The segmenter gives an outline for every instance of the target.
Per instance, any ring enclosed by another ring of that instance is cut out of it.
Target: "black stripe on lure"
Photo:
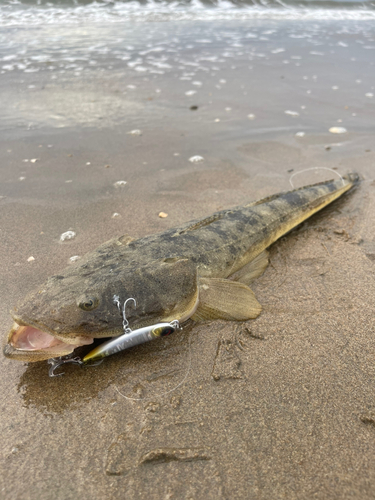
[[[95,366],[101,363],[104,358],[130,348],[134,346],[142,344],[161,337],[168,336],[181,328],[177,319],[169,323],[165,322],[159,323],[134,330],[130,329],[126,315],[126,306],[129,301],[133,301],[136,307],[136,301],[132,298],[127,299],[122,308],[119,299],[115,294],[114,301],[122,314],[124,334],[120,336],[112,338],[98,346],[88,353],[82,359],[78,356],[74,357],[70,355],[57,358],[52,358],[47,361],[50,365],[49,376],[52,377],[63,375],[63,373],[55,373],[55,370],[62,365],[69,363],[77,364],[81,366]]]

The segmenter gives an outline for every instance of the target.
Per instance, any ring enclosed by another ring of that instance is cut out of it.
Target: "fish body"
[[[93,339],[122,335],[122,318],[112,298],[117,295],[123,300],[133,296],[137,302],[137,308],[130,310],[127,318],[133,329],[176,320],[182,323],[188,319],[201,320],[221,319],[241,321],[257,317],[261,311],[261,307],[248,285],[263,272],[269,262],[265,250],[279,238],[349,190],[359,179],[355,174],[349,174],[341,180],[324,182],[268,197],[244,206],[220,211],[206,218],[136,240],[126,235],[106,242],[58,275],[51,277],[12,311],[14,325],[7,337],[4,354],[8,357],[25,361],[36,361],[69,354],[78,346],[92,343]]]

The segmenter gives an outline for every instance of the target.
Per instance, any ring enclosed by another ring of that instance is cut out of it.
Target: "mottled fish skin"
[[[210,278],[228,278],[245,266],[279,238],[350,189],[358,180],[357,174],[349,174],[342,180],[324,182],[279,194],[242,206],[218,212],[207,218],[136,240],[126,236],[110,240],[84,256],[79,262],[50,278],[11,312],[17,325],[32,326],[50,334],[68,344],[77,343],[77,335],[95,338],[114,336],[122,333],[122,319],[113,300],[113,295],[119,295],[122,301],[133,296],[137,302],[137,308],[127,308],[127,317],[133,328],[176,319],[183,322],[193,315],[199,303],[199,280]],[[14,348],[11,343],[13,333],[9,333],[4,353],[8,357],[25,361],[35,361],[52,357],[41,350],[34,352]],[[85,304],[94,304],[93,310],[82,310]]]

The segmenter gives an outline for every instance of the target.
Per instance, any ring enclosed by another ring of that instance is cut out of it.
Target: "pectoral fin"
[[[269,253],[265,250],[254,259],[232,275],[230,277],[231,280],[241,282],[247,285],[249,285],[256,279],[263,274],[269,263]]]
[[[200,321],[220,319],[232,321],[243,321],[255,318],[261,313],[261,306],[250,288],[242,283],[225,279],[215,278],[200,278],[199,283],[199,302],[198,307],[192,319],[196,321]]]

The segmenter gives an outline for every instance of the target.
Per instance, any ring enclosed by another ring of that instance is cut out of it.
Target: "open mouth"
[[[32,355],[33,353],[40,352],[45,353],[46,357],[50,356],[51,357],[62,356],[70,353],[79,346],[91,344],[94,339],[90,337],[82,336],[70,337],[66,342],[50,334],[31,326],[22,326],[15,322],[9,335],[8,342],[11,347],[17,351],[28,352]]]

